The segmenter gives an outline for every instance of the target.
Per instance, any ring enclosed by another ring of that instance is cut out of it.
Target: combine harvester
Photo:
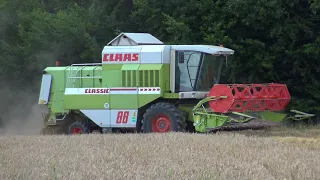
[[[199,45],[164,45],[161,41],[149,34],[143,33],[122,33],[103,47],[101,63],[75,64],[65,67],[47,67],[43,72],[39,103],[44,106],[47,111],[42,112],[46,126],[43,133],[52,133],[81,134],[90,133],[97,130],[102,133],[121,132],[125,131],[149,133],[154,132],[182,132],[187,131],[206,132],[231,127],[242,128],[240,127],[253,128],[256,123],[260,126],[272,125],[286,119],[292,119],[296,120],[309,118],[314,115],[293,110],[289,115],[279,112],[284,111],[290,100],[290,95],[285,84],[219,84],[220,74],[222,68],[227,61],[227,57],[234,54],[233,50],[219,46]]]

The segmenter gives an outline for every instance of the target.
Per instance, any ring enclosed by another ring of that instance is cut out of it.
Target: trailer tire
[[[185,117],[184,113],[177,108],[173,105],[169,103],[161,102],[160,102],[153,105],[147,109],[143,116],[143,119],[141,120],[142,126],[142,131],[145,133],[150,133],[157,132],[155,133],[174,132],[185,132],[186,130],[186,124]]]
[[[86,123],[82,121],[78,121],[74,122],[70,125],[68,129],[68,133],[69,135],[78,134],[87,134],[89,133],[89,129]]]

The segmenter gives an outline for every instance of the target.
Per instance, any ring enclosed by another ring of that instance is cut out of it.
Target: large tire
[[[85,122],[81,121],[77,121],[75,122],[74,122],[70,125],[68,129],[68,133],[69,135],[82,134],[88,134],[89,132],[89,128],[87,124]]]
[[[173,132],[185,132],[186,130],[186,124],[185,117],[184,113],[171,104],[169,103],[161,102],[153,105],[147,109],[143,116],[142,123],[142,131],[145,133],[150,133],[154,132],[158,133]]]

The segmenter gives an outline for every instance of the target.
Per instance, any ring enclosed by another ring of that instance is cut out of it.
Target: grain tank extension
[[[220,72],[228,56],[234,55],[234,51],[225,47],[206,45],[167,45],[151,35],[146,33],[122,33],[104,47],[101,54],[101,63],[75,64],[64,67],[48,67],[44,69],[39,99],[39,103],[44,107],[47,112],[43,111],[46,132],[51,131],[70,134],[89,133],[97,130],[102,133],[120,131],[135,131],[147,133],[152,132],[191,131],[204,132],[234,125],[248,124],[258,118],[275,122],[288,118],[308,118],[314,115],[294,111],[297,115],[289,116],[281,113],[290,101],[290,95],[285,84],[219,84]]]

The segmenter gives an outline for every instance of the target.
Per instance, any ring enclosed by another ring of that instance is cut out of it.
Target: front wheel
[[[183,132],[186,130],[186,126],[185,117],[182,111],[181,111],[173,105],[169,103],[160,102],[153,105],[149,108],[147,110],[143,117],[142,122],[142,129],[144,133],[149,133],[154,132],[158,133],[173,132]]]

